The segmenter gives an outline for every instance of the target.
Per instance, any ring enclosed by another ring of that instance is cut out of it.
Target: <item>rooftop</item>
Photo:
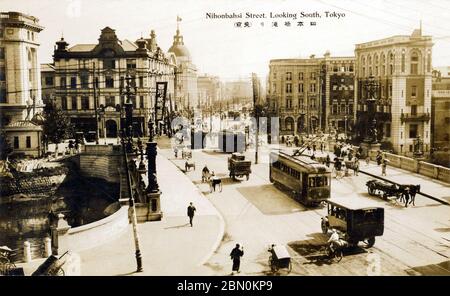
[[[372,201],[358,198],[347,197],[347,198],[340,197],[338,198],[334,198],[327,200],[327,202],[335,204],[339,206],[347,208],[353,210],[363,209],[376,208],[382,208],[376,203]]]

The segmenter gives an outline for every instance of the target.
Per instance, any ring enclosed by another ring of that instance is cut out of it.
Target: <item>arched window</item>
[[[375,54],[374,59],[374,67],[375,71],[374,75],[377,76],[379,76],[379,59],[377,54]]]
[[[285,129],[288,131],[293,131],[294,129],[294,121],[292,117],[287,117],[285,120]]]
[[[419,64],[419,56],[417,52],[415,51],[411,53],[411,65],[410,63],[411,70],[411,74],[418,74]]]
[[[401,64],[401,71],[402,73],[405,72],[405,50],[402,51]]]
[[[395,57],[393,53],[390,53],[389,58],[389,74],[392,75],[394,74],[394,69],[395,71],[394,65],[394,61]]]
[[[369,70],[368,75],[371,76],[372,76],[373,72],[372,74],[372,58],[369,54],[367,61],[368,59],[368,72]]]
[[[381,74],[382,76],[386,75],[386,59],[384,53],[381,56]]]
[[[366,60],[364,56],[362,56],[361,59],[361,66],[362,64],[361,72],[361,76],[365,76],[366,74],[365,72]]]

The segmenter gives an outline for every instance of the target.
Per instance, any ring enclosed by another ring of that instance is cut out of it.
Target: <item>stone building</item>
[[[149,39],[140,38],[134,42],[127,40],[119,40],[114,30],[108,27],[101,30],[101,34],[97,44],[78,44],[68,48],[69,44],[62,38],[56,44],[54,55],[54,80],[55,90],[54,97],[59,107],[67,111],[76,130],[86,133],[98,131],[99,137],[117,137],[124,123],[124,111],[121,107],[126,100],[124,93],[127,84],[126,77],[130,77],[131,83],[133,110],[133,129],[135,136],[148,135],[148,122],[153,116],[157,81],[168,82],[167,99],[174,95],[174,72],[176,61],[174,54],[166,54],[157,46],[155,34],[153,30]]]
[[[177,110],[180,110],[190,108],[196,108],[199,104],[197,90],[197,69],[192,60],[189,50],[184,44],[183,37],[180,33],[179,24],[177,24],[177,30],[172,45],[168,51],[169,53],[173,53],[176,57],[176,62],[175,97],[175,102]]]
[[[16,153],[37,157],[42,155],[43,150],[42,141],[42,128],[38,123],[42,120],[38,119],[43,107],[41,95],[40,74],[40,66],[38,62],[39,34],[43,29],[37,18],[18,12],[0,12],[0,103],[1,127],[6,134]]]
[[[412,156],[420,145],[421,152],[428,153],[430,149],[431,129],[430,113],[431,109],[432,81],[431,77],[432,71],[432,36],[422,36],[421,29],[417,29],[410,35],[395,36],[356,45],[355,54],[357,63],[356,74],[355,96],[357,100],[357,134],[362,137],[367,129],[367,97],[366,84],[369,77],[373,76],[377,85],[376,98],[376,116],[378,131],[378,140],[385,143],[387,147],[402,155]]]
[[[433,69],[432,88],[431,124],[432,128],[431,137],[432,135],[432,145],[434,149],[441,150],[445,148],[450,148],[450,67],[443,67]]]
[[[312,54],[309,59],[278,59],[270,61],[270,69],[268,83],[268,106],[280,117],[280,135],[298,135],[304,133],[309,134],[320,131],[327,132],[338,129],[344,132],[347,126],[349,132],[354,121],[354,96],[353,92],[354,78],[354,57],[331,57],[328,51],[323,58],[317,58]]]
[[[41,64],[41,77],[42,95],[42,99],[45,105],[51,103],[54,98],[55,89],[55,70],[54,65],[50,63],[45,63],[47,64]]]

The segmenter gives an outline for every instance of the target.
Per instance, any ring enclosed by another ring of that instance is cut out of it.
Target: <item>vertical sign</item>
[[[157,125],[159,123],[158,122],[163,120],[164,116],[165,101],[166,97],[167,87],[167,82],[156,82],[156,90],[155,111],[155,120]]]

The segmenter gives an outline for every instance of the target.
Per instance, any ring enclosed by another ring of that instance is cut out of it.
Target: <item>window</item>
[[[333,66],[333,72],[338,72],[338,67],[337,66]]]
[[[19,147],[19,138],[18,136],[14,136],[14,138],[13,145],[14,149],[18,149]]]
[[[273,83],[273,93],[276,93],[276,83]]]
[[[4,66],[0,66],[0,81],[6,81],[6,70]]]
[[[139,87],[143,88],[144,86],[144,78],[145,77],[141,76],[139,78]]]
[[[303,80],[303,72],[299,72],[299,80]]]
[[[291,109],[292,107],[292,99],[291,98],[287,98],[286,101],[286,107],[287,109]]]
[[[411,124],[409,128],[409,138],[417,138],[418,132],[418,125],[416,124]]]
[[[354,70],[352,69],[354,69],[352,64],[351,66],[350,64],[349,68],[349,72],[353,72]]]
[[[105,101],[106,101],[105,103],[107,107],[110,106],[114,107],[115,105],[115,96],[106,96]]]
[[[81,99],[81,109],[84,110],[89,110],[89,97],[87,96],[82,96]]]
[[[431,70],[431,54],[432,53],[428,52],[427,57],[427,72],[430,72]]]
[[[78,97],[75,96],[71,97],[72,109],[72,110],[76,110],[78,109],[77,98]]]
[[[401,72],[405,72],[405,53],[403,50],[401,60]]]
[[[411,105],[411,115],[417,115],[417,105]]]
[[[0,47],[0,59],[5,59],[5,48],[4,47]]]
[[[348,114],[353,114],[353,104],[349,104],[348,107]]]
[[[26,148],[31,148],[31,136],[26,136]]]
[[[346,114],[346,108],[345,104],[341,104],[340,114],[341,113],[342,114]]]
[[[136,59],[128,59],[126,60],[127,64],[127,69],[135,69],[136,67]]]
[[[286,93],[292,93],[292,84],[291,83],[287,83],[286,86]]]
[[[140,96],[139,104],[139,108],[142,109],[144,108],[144,96]]]
[[[106,59],[104,60],[103,61],[103,65],[104,69],[115,69],[115,60],[111,59]]]
[[[27,39],[30,40],[30,31],[27,31]]]
[[[411,54],[411,74],[418,74],[418,69],[419,57],[416,51]]]
[[[63,110],[67,110],[67,97],[63,96],[62,98],[61,96],[61,109]]]
[[[45,84],[48,85],[53,85],[53,77],[49,76],[48,76],[46,77],[45,78]]]
[[[136,97],[135,96],[131,96],[132,106],[133,104],[133,109],[136,109],[137,107],[136,101]]]
[[[80,75],[81,88],[85,88],[83,89],[89,88],[89,77],[87,73],[84,73]]]
[[[385,135],[387,138],[391,137],[391,125],[392,124],[388,123],[386,125]]]
[[[67,88],[66,87],[66,77],[61,77],[60,80],[60,87],[63,89]]]
[[[31,38],[33,42],[34,40],[34,32],[31,32]]]
[[[299,93],[303,93],[304,91],[304,87],[303,83],[300,83],[298,87],[298,91]]]
[[[389,88],[388,97],[392,97],[392,86],[390,83]]]
[[[390,66],[389,64],[390,70],[390,75],[393,75],[394,71],[394,54],[391,53],[390,56],[390,62],[389,60]]]
[[[411,91],[411,96],[412,98],[416,98],[417,94],[417,86],[412,86]]]
[[[76,77],[71,77],[70,82],[70,86],[73,90],[74,89],[77,87],[77,81]]]
[[[337,104],[333,104],[332,107],[332,114],[336,114],[335,115],[337,114],[338,105]]]
[[[315,72],[311,72],[311,80],[315,80],[316,78],[316,73]]]
[[[286,80],[288,81],[292,80],[292,72],[287,72],[286,75]]]
[[[114,81],[112,76],[106,76],[105,81],[105,87],[108,88],[114,88]]]
[[[0,103],[6,103],[6,88],[4,86],[0,86]]]
[[[273,74],[273,78],[276,79],[277,79],[277,73],[275,71]]]
[[[310,84],[310,91],[314,93],[315,91],[316,93],[316,85],[317,84],[314,83]]]

